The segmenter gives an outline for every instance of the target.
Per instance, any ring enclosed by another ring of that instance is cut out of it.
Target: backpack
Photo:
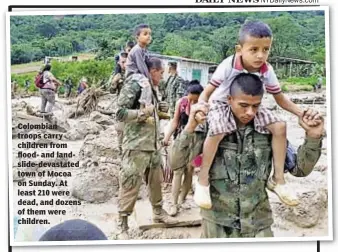
[[[180,113],[186,112],[187,107],[189,104],[189,102],[187,98],[185,97],[183,98],[182,98],[180,103],[179,106]]]
[[[35,81],[33,82],[35,82],[35,86],[38,88],[42,88],[44,86],[43,79],[43,72],[39,72],[35,77]]]
[[[183,97],[179,105],[179,111],[180,113],[179,122],[176,129],[175,130],[173,134],[175,140],[178,135],[179,135],[183,128],[186,124],[188,121],[189,116],[186,113],[187,108],[189,104],[188,98],[187,97]],[[188,111],[189,114],[190,110],[190,108]]]
[[[287,149],[285,161],[284,167],[284,171],[285,173],[290,172],[296,167],[297,163],[297,150],[293,147],[289,141],[287,141]]]

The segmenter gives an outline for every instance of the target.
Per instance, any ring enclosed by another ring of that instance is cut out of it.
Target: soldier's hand
[[[146,117],[148,117],[152,115],[153,115],[154,111],[155,108],[153,104],[148,104],[150,105],[147,105],[143,108],[141,109],[143,113],[144,113]]]
[[[162,101],[158,103],[158,107],[159,111],[166,113],[168,112],[169,108],[169,104],[167,102],[163,101]]]
[[[155,123],[155,118],[151,116],[147,117],[147,119],[145,121],[146,123],[154,125]]]
[[[306,108],[308,109],[305,109],[303,113],[304,113],[302,119],[308,126],[316,126],[320,124],[323,118],[322,118],[321,114],[317,111],[310,108]]]
[[[193,109],[199,109],[196,113],[194,118],[199,124],[204,123],[206,119],[206,115],[208,114],[209,110],[209,104],[205,102],[201,101],[194,105],[198,105],[193,107],[195,108]]]
[[[324,125],[324,120],[323,118],[310,120],[305,116],[304,117],[299,119],[299,124],[306,132],[307,136],[314,138],[319,138],[325,134]]]
[[[137,119],[138,122],[145,122],[149,117],[153,115],[154,109],[154,105],[150,104],[151,105],[148,105],[143,108],[141,108],[138,110]]]
[[[185,130],[192,131],[196,128],[198,124],[204,123],[206,119],[206,115],[207,115],[209,109],[208,104],[198,103],[193,105],[192,104],[190,111],[188,123],[185,129]]]
[[[121,74],[119,73],[117,74],[113,77],[111,81],[111,85],[115,88],[117,87],[118,83],[121,78]]]
[[[204,112],[198,111],[200,112],[197,112],[195,116],[195,120],[196,120],[198,124],[204,123],[204,122],[206,119],[206,114]]]

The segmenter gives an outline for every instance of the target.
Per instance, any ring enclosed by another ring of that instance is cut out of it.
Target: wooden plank
[[[194,221],[185,221],[179,222],[176,224],[171,224],[171,225],[163,223],[157,223],[147,224],[139,226],[139,229],[143,231],[144,231],[155,228],[167,228],[184,227],[192,227],[201,226],[201,220],[196,220]]]
[[[133,215],[140,230],[148,230],[154,228],[167,228],[182,227],[186,227],[201,226],[202,217],[201,219],[199,208],[184,209],[180,211],[178,215],[172,218],[177,219],[177,223],[173,224],[157,223],[153,223],[152,218],[152,209],[151,205],[149,201],[137,201]]]

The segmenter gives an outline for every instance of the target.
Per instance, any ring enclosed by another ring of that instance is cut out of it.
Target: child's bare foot
[[[298,198],[293,191],[290,190],[284,180],[284,178],[281,183],[276,183],[278,182],[274,181],[274,178],[270,177],[267,184],[267,188],[276,194],[283,203],[290,206],[297,206],[299,203]]]

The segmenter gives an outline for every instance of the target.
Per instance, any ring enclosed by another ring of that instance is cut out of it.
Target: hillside
[[[220,13],[182,13],[160,14],[132,14],[90,15],[44,16],[12,16],[10,25],[11,29],[11,64],[18,64],[41,60],[45,55],[52,56],[62,56],[85,52],[97,52],[97,59],[103,59],[113,55],[129,40],[133,39],[132,34],[133,29],[137,24],[146,23],[150,25],[153,31],[153,42],[148,49],[152,51],[168,55],[173,55],[204,60],[219,62],[227,56],[232,53],[236,40],[239,26],[248,19],[257,19],[267,22],[271,27],[274,33],[274,41],[271,56],[276,55],[311,60],[323,64],[325,60],[325,26],[324,11],[295,11],[293,12],[254,12]]]

